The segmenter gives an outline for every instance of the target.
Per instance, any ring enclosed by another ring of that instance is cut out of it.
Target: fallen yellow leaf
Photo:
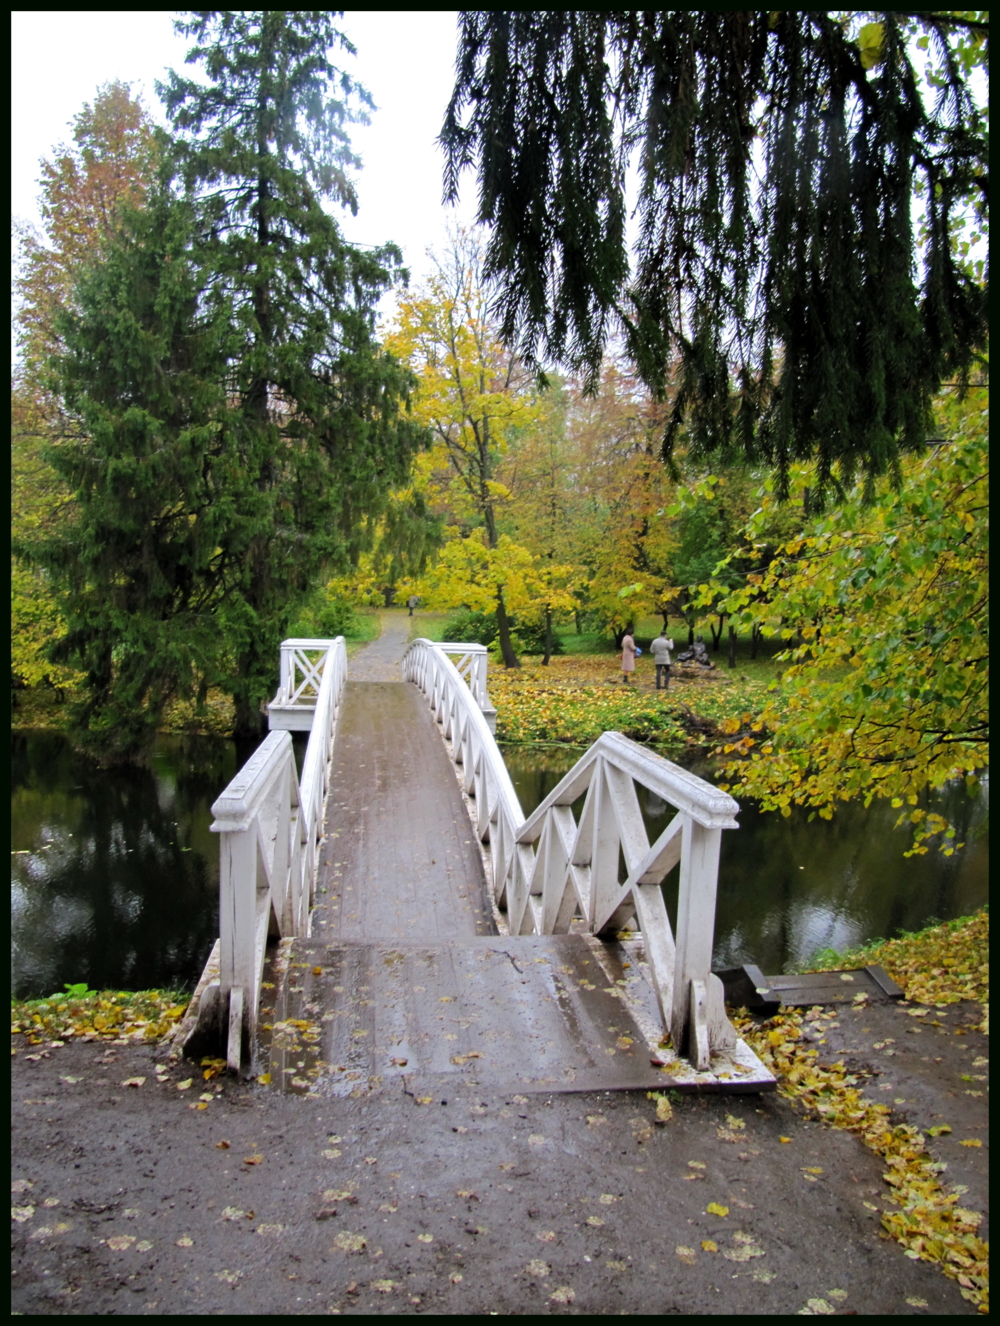
[[[706,1213],[724,1217],[728,1216],[729,1212],[729,1208],[712,1201],[706,1208]]]
[[[964,1139],[958,1143],[964,1147],[973,1147],[978,1148],[982,1146],[982,1143],[980,1139]]]
[[[656,1103],[656,1122],[662,1124],[669,1122],[673,1116],[673,1109],[669,1100],[665,1097],[660,1097]]]
[[[701,1248],[707,1252],[718,1252],[718,1246],[714,1240],[707,1239],[701,1241]]]

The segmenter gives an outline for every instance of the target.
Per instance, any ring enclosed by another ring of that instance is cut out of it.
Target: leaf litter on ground
[[[882,1226],[911,1259],[928,1261],[959,1283],[961,1294],[982,1313],[988,1313],[988,1245],[978,1236],[981,1214],[959,1206],[961,1191],[948,1192],[939,1179],[940,1167],[927,1150],[924,1134],[909,1124],[893,1124],[889,1106],[866,1100],[843,1063],[820,1065],[818,1051],[805,1047],[804,1028],[808,1015],[785,1008],[774,1017],[756,1025],[743,1010],[735,1019],[738,1031],[779,1079],[781,1093],[819,1116],[826,1124],[852,1131],[888,1165],[884,1177],[898,1210],[882,1212]],[[878,962],[903,988],[907,999],[942,1006],[969,999],[983,1003],[983,1017],[977,1028],[988,1035],[989,963],[989,916],[986,908],[974,915],[833,957],[816,970]],[[808,1315],[834,1310],[818,1298],[799,1311]],[[803,1176],[816,1182],[820,1169],[802,1166]],[[952,1132],[949,1124],[927,1129],[929,1136]],[[959,1145],[981,1147],[981,1139],[963,1139]],[[789,1144],[793,1139],[781,1136],[778,1141]],[[923,1015],[930,1009],[908,1010]]]

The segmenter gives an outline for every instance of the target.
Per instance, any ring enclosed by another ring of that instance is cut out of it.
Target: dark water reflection
[[[51,994],[68,982],[86,981],[92,988],[192,987],[218,934],[218,839],[209,832],[211,804],[253,751],[217,737],[160,736],[149,763],[122,771],[101,769],[81,757],[59,733],[12,733],[12,993],[19,997]],[[760,814],[750,802],[740,810],[740,830],[724,832],[716,928],[716,967],[753,960],[772,973],[807,959],[821,946],[842,947],[971,912],[988,899],[988,785],[976,799],[955,788],[944,794],[945,809],[969,845],[949,860],[936,853],[905,860],[906,836],[892,827],[896,812],[884,806],[847,806],[830,822]],[[505,757],[526,814],[532,810],[576,760],[578,751],[507,748]],[[642,789],[639,797],[651,839],[663,829],[671,812]],[[294,740],[300,769],[305,734]],[[676,884],[666,894],[673,921]]]
[[[789,818],[760,812],[753,802],[741,801],[740,830],[723,831],[713,966],[720,968],[752,960],[772,975],[808,959],[821,947],[837,949],[970,913],[988,901],[988,779],[978,797],[969,797],[963,786],[947,788],[932,804],[955,823],[966,846],[949,859],[933,849],[923,856],[904,858],[908,834],[893,827],[898,813],[885,804],[847,804],[829,821],[808,821],[808,812],[795,810]],[[535,808],[579,757],[580,752],[531,750],[507,747],[503,754],[526,815]],[[673,813],[656,796],[640,788],[638,796],[651,842],[663,830]],[[676,870],[665,886],[672,924],[676,919]],[[711,765],[688,765],[701,776],[712,780]]]
[[[92,988],[192,987],[218,934],[219,839],[210,833],[211,805],[252,751],[220,737],[160,736],[148,763],[123,770],[101,769],[74,751],[66,738],[55,732],[12,733],[12,995],[26,997],[52,993],[68,982],[86,981]]]

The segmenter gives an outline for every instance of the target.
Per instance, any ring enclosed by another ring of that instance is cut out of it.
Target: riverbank
[[[15,703],[11,711],[11,730],[40,730],[66,732],[71,730],[70,718],[74,705],[85,698],[82,691],[66,690],[49,686],[36,686],[15,691]],[[174,700],[167,708],[158,730],[163,733],[231,737],[235,717],[232,700],[224,691],[214,689],[209,692],[203,705],[199,708],[193,700]],[[345,641],[348,661],[379,636],[379,613],[364,613],[364,633]]]
[[[586,746],[607,730],[619,731],[636,741],[670,747],[703,746],[710,750],[720,739],[723,725],[734,720],[741,725],[763,706],[774,682],[716,669],[707,672],[675,666],[669,690],[656,691],[654,665],[641,658],[630,685],[623,684],[617,657],[597,654],[554,657],[545,668],[535,659],[525,660],[520,669],[490,669],[489,694],[497,710],[497,740],[514,744],[555,742]]]

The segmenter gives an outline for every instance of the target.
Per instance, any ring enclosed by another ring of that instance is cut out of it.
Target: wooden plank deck
[[[450,942],[496,933],[479,849],[453,768],[425,699],[415,687],[405,683],[348,681],[338,724],[326,816],[327,834],[321,853],[312,935],[327,941]]]

